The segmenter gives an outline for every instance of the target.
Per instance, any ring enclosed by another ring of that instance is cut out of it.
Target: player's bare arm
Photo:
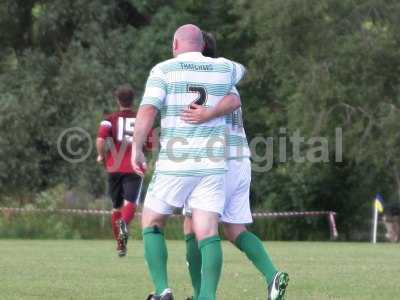
[[[105,143],[105,139],[98,137],[96,140],[96,147],[98,156],[97,157],[97,162],[101,164],[104,162],[105,154],[106,156]]]
[[[189,108],[185,109],[181,116],[182,120],[188,123],[197,124],[203,123],[215,118],[223,116],[231,113],[237,109],[241,106],[241,101],[239,96],[235,94],[228,94],[214,107],[207,107],[200,105],[196,104],[192,104]]]
[[[134,137],[133,141],[132,158],[132,165],[136,173],[142,177],[147,169],[147,167],[143,150],[145,144],[147,140],[148,135],[152,128],[157,115],[158,111],[154,106],[148,105],[144,105],[139,108],[136,119]]]

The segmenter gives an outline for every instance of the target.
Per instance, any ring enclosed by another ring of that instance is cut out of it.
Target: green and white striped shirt
[[[156,173],[179,176],[203,176],[224,173],[226,168],[225,163],[226,153],[225,149],[226,141],[225,131],[226,127],[225,117],[220,117],[199,125],[193,125],[182,121],[180,117],[183,110],[196,100],[204,101],[203,105],[211,107],[216,105],[241,80],[245,73],[245,69],[242,65],[224,58],[211,58],[203,56],[200,52],[188,52],[156,65],[152,70],[147,81],[145,92],[142,100],[141,105],[152,105],[161,111],[161,145],[160,154],[156,166]]]
[[[236,159],[250,158],[251,154],[248,144],[246,134],[244,128],[242,112],[241,108],[239,108],[230,114],[225,116],[226,126],[226,132],[227,160]],[[230,93],[240,95],[235,86]]]

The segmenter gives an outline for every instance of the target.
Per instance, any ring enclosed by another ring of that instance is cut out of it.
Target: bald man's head
[[[189,52],[202,52],[204,43],[202,32],[197,26],[191,24],[187,24],[182,26],[177,29],[174,35],[173,48],[173,55],[176,56],[182,53]]]

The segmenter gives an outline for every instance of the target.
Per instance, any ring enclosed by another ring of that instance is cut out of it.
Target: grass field
[[[127,258],[117,258],[114,252],[114,244],[110,241],[89,241],[73,240],[69,241],[9,240],[0,240],[0,299],[120,299],[143,300],[152,289],[143,258],[143,244],[138,241],[131,241]],[[322,243],[270,242],[268,247],[278,266],[288,271],[291,276],[287,299],[313,299],[317,300],[330,299],[400,299],[400,250],[399,245],[382,244],[378,245],[343,243]],[[226,243],[224,247],[224,264],[223,277],[220,287],[218,299],[223,300],[233,299],[238,300],[265,299],[264,283],[261,277],[240,252]],[[191,293],[184,257],[184,243],[177,241],[169,241],[169,266],[170,282],[177,300],[182,300]]]

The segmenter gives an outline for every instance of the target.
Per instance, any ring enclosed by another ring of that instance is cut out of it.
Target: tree
[[[336,210],[339,214],[339,230],[348,238],[364,238],[358,233],[366,228],[372,198],[378,190],[394,203],[400,203],[399,126],[399,83],[400,47],[399,22],[400,4],[393,0],[286,0],[253,1],[233,0],[218,1],[204,0],[197,1],[91,0],[71,1],[51,0],[10,1],[2,0],[0,6],[0,194],[34,199],[34,194],[62,183],[72,186],[78,186],[94,194],[104,193],[102,169],[94,163],[94,153],[85,161],[75,165],[67,162],[58,154],[57,141],[61,133],[69,128],[79,126],[94,138],[98,124],[104,112],[114,107],[111,91],[117,85],[128,82],[141,93],[148,73],[153,65],[172,56],[170,46],[174,30],[184,23],[194,23],[216,35],[220,55],[246,64],[249,72],[245,81],[239,88],[242,98],[246,128],[249,139],[273,137],[274,141],[272,157],[274,164],[268,172],[253,172],[252,203],[255,208],[275,210]],[[277,237],[308,239],[310,224],[300,221],[282,224],[274,229]],[[299,155],[325,156],[321,161],[299,163],[294,157],[296,151],[291,137],[297,133],[305,139],[299,147]],[[322,221],[312,221],[312,233],[321,238],[326,228]],[[335,146],[336,128],[340,128],[343,139],[343,154]],[[285,161],[281,160],[280,141],[286,142]],[[268,151],[268,145],[264,144],[255,148],[260,155]],[[321,148],[328,141],[328,160]]]

